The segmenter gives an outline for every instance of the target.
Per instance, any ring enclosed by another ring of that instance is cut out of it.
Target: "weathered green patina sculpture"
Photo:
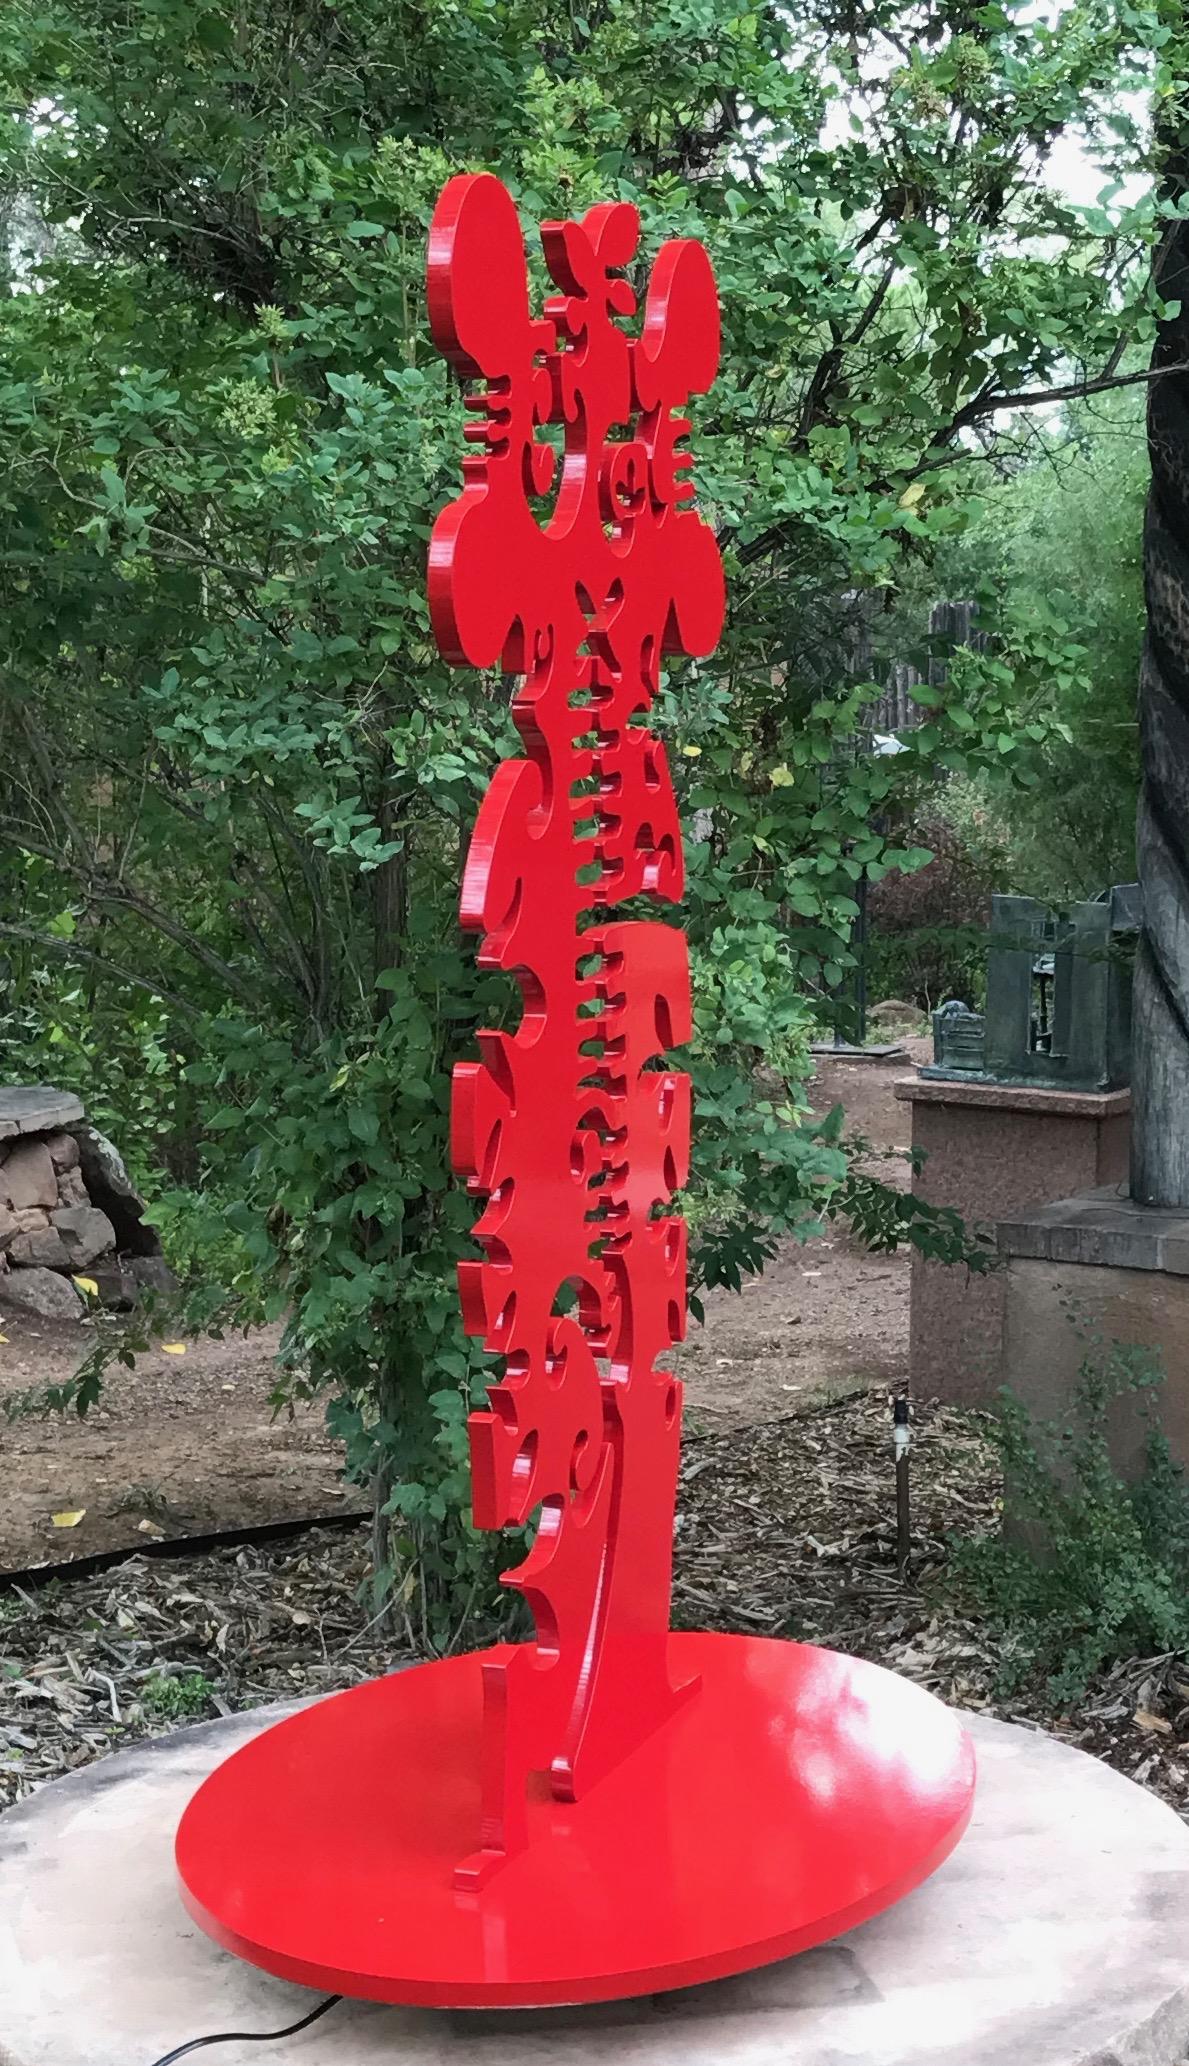
[[[934,1015],[935,1061],[921,1072],[926,1076],[1095,1091],[1123,1088],[1129,1083],[1132,970],[1140,912],[1138,885],[1117,885],[1103,898],[1055,911],[1028,897],[994,896],[984,1017],[952,1003]]]

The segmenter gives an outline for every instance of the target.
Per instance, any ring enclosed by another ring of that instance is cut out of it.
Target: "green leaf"
[[[373,1106],[353,1105],[347,1112],[348,1127],[355,1139],[366,1145],[374,1145],[379,1138],[379,1125],[378,1116]]]

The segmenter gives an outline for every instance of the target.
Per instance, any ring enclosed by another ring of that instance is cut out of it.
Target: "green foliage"
[[[871,894],[868,904],[867,989],[873,999],[896,997],[914,1000],[927,1011],[956,996],[977,1010],[985,1000],[987,945],[992,891],[1003,886],[1007,866],[1006,846],[993,849],[985,836],[979,852],[958,835],[945,814],[949,800],[944,791],[938,801],[938,815],[918,820],[917,833],[930,847],[932,858],[926,868],[911,876],[891,877]]]
[[[507,1566],[516,1531],[497,1538],[474,1529],[469,1518],[471,1492],[466,1417],[470,1405],[481,1403],[481,1393],[453,1387],[409,1400],[393,1387],[361,1389],[353,1399],[340,1392],[328,1410],[329,1426],[345,1443],[349,1473],[372,1483],[375,1493],[375,1554],[368,1587],[371,1606],[398,1624],[409,1647],[421,1654],[447,1654],[465,1637],[469,1646],[498,1634],[508,1638],[510,1608],[500,1592],[499,1571]]]
[[[200,1716],[209,1710],[215,1688],[210,1679],[200,1671],[182,1675],[152,1674],[146,1679],[141,1690],[141,1702],[147,1713],[161,1720],[178,1721]]]
[[[286,1314],[284,1388],[324,1393],[382,1515],[375,1561],[428,1640],[448,1640],[459,1595],[485,1591],[490,1562],[461,1519],[461,1415],[488,1366],[460,1331],[451,1282],[471,1213],[447,1176],[448,1067],[509,1000],[459,952],[454,902],[464,838],[491,767],[510,744],[505,683],[446,670],[428,638],[423,559],[432,517],[457,484],[463,419],[454,380],[429,346],[422,285],[426,223],[444,177],[482,163],[503,174],[531,220],[623,194],[641,203],[646,252],[668,233],[705,237],[723,286],[725,366],[694,431],[701,499],[723,540],[733,604],[714,660],[673,672],[660,707],[691,845],[687,909],[696,981],[694,1260],[699,1283],[737,1283],[786,1231],[809,1234],[847,1184],[847,1153],[806,1111],[806,1032],[847,975],[857,880],[918,868],[928,855],[886,833],[939,771],[1028,790],[1067,724],[1045,687],[1067,656],[1051,623],[1003,621],[986,653],[964,656],[904,755],[881,761],[861,750],[868,688],[855,679],[848,611],[888,600],[977,516],[986,456],[1071,364],[1108,374],[1123,331],[1141,348],[1157,314],[1146,259],[1160,221],[1150,192],[1074,209],[1037,175],[1070,122],[1109,172],[1143,162],[1128,89],[1177,76],[1179,44],[1162,10],[1079,0],[1039,19],[990,6],[955,32],[946,0],[921,0],[841,26],[816,0],[594,4],[580,17],[554,0],[369,0],[277,12],[272,0],[16,2],[1,49],[0,192],[17,197],[0,325],[0,943],[8,957],[4,1067],[76,1081],[142,1166],[181,1136],[159,1209],[180,1228],[179,1188],[206,1199],[228,1238],[186,1237],[209,1270],[208,1322]]]
[[[1048,1674],[1052,1696],[1066,1704],[1077,1699],[1096,1670],[1112,1660],[1189,1648],[1189,1487],[1152,1415],[1152,1398],[1165,1376],[1153,1353],[1121,1347],[1091,1335],[1067,1422],[1038,1426],[1019,1401],[1005,1394],[1001,1416],[989,1429],[1001,1452],[1012,1524],[1032,1545],[992,1538],[959,1546],[955,1567],[960,1587],[1002,1627],[1006,1672],[1017,1679],[1038,1668]],[[1135,1482],[1124,1481],[1115,1463],[1125,1403],[1148,1422],[1144,1451],[1145,1471]]]
[[[1027,440],[1027,456],[988,492],[982,514],[953,551],[948,577],[1031,639],[1047,634],[1053,654],[1039,706],[1024,714],[1050,722],[1042,783],[1029,793],[1006,793],[993,772],[949,788],[944,807],[962,842],[996,877],[996,887],[1059,902],[1097,895],[1107,884],[1132,878],[1138,773],[1136,697],[1143,632],[1142,535],[1148,468],[1142,395],[1127,389],[1067,408],[1055,424]]]
[[[874,1001],[895,999],[914,1000],[921,1011],[928,1013],[949,1000],[959,999],[978,1012],[985,1004],[987,940],[987,925],[960,926],[913,926],[886,932],[881,926],[872,929],[867,952],[868,997]]]
[[[997,1267],[997,1249],[992,1228],[966,1224],[954,1209],[930,1204],[910,1188],[904,1189],[880,1181],[872,1166],[879,1161],[903,1161],[902,1150],[876,1150],[870,1142],[858,1135],[849,1138],[847,1176],[827,1207],[830,1219],[845,1219],[873,1251],[887,1254],[908,1243],[928,1260],[963,1266],[971,1274],[981,1275]],[[907,1152],[914,1174],[918,1174],[924,1158],[920,1150]]]
[[[162,1163],[183,1174],[191,1164],[195,1103],[185,1079],[185,1056],[174,1047],[168,1011],[145,993],[116,984],[100,988],[62,980],[62,972],[38,963],[28,949],[21,949],[9,971],[15,995],[13,1003],[0,1013],[0,1052],[4,1076],[15,1082],[46,1082],[84,1097],[91,1121],[103,1132],[113,1134],[134,1178],[149,1190],[159,1183]]]
[[[155,1228],[181,1290],[190,1300],[188,1319],[202,1318],[202,1303],[209,1297],[209,1288],[231,1286],[251,1268],[242,1233],[236,1227],[238,1199],[209,1184],[200,1188],[170,1187],[155,1190],[145,1212],[146,1222]]]

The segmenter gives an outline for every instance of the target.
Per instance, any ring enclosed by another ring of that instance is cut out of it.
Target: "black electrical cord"
[[[201,2037],[185,2042],[153,2062],[153,2066],[173,2066],[175,2062],[200,2049],[232,2042],[272,2042],[303,2031],[326,2014],[344,1998],[340,1995],[331,1995],[298,2021],[282,2029],[268,2032],[254,2032],[230,2031]]]

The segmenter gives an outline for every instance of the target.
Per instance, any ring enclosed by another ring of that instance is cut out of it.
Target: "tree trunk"
[[[1133,1125],[1131,1192],[1137,1202],[1189,1208],[1189,372],[1172,372],[1150,384],[1148,426],[1152,476],[1145,526],[1144,555],[1147,631],[1139,684],[1139,727],[1142,779],[1137,829],[1137,866],[1143,894],[1144,921],[1136,969],[1133,1024]],[[1154,277],[1163,300],[1181,304],[1179,313],[1160,325],[1153,357],[1154,369],[1189,364],[1189,222],[1171,223],[1154,262]]]
[[[373,876],[373,977],[401,966],[405,956],[408,915],[409,856],[407,826],[400,851],[379,866]],[[393,1565],[393,1524],[385,1509],[397,1481],[391,1457],[382,1451],[377,1458],[372,1481],[372,1532],[373,1618],[381,1637],[394,1638],[397,1628]],[[390,772],[386,759],[382,775],[383,789],[377,810],[381,839],[388,844],[401,832],[401,816],[388,791]],[[379,1402],[381,1419],[396,1419],[400,1411],[398,1384],[390,1368],[379,1376]],[[390,993],[377,988],[372,1003],[377,1024],[391,1007]],[[382,1575],[389,1573],[382,1597],[379,1590]],[[381,1227],[373,1224],[373,1234],[380,1235]]]
[[[408,825],[403,823],[401,811],[385,795],[377,811],[381,840],[387,843],[403,831],[404,841],[401,850],[374,870],[374,976],[400,966],[404,958],[408,919]],[[389,1007],[386,993],[378,992],[375,1003],[376,1016],[382,1018]]]

